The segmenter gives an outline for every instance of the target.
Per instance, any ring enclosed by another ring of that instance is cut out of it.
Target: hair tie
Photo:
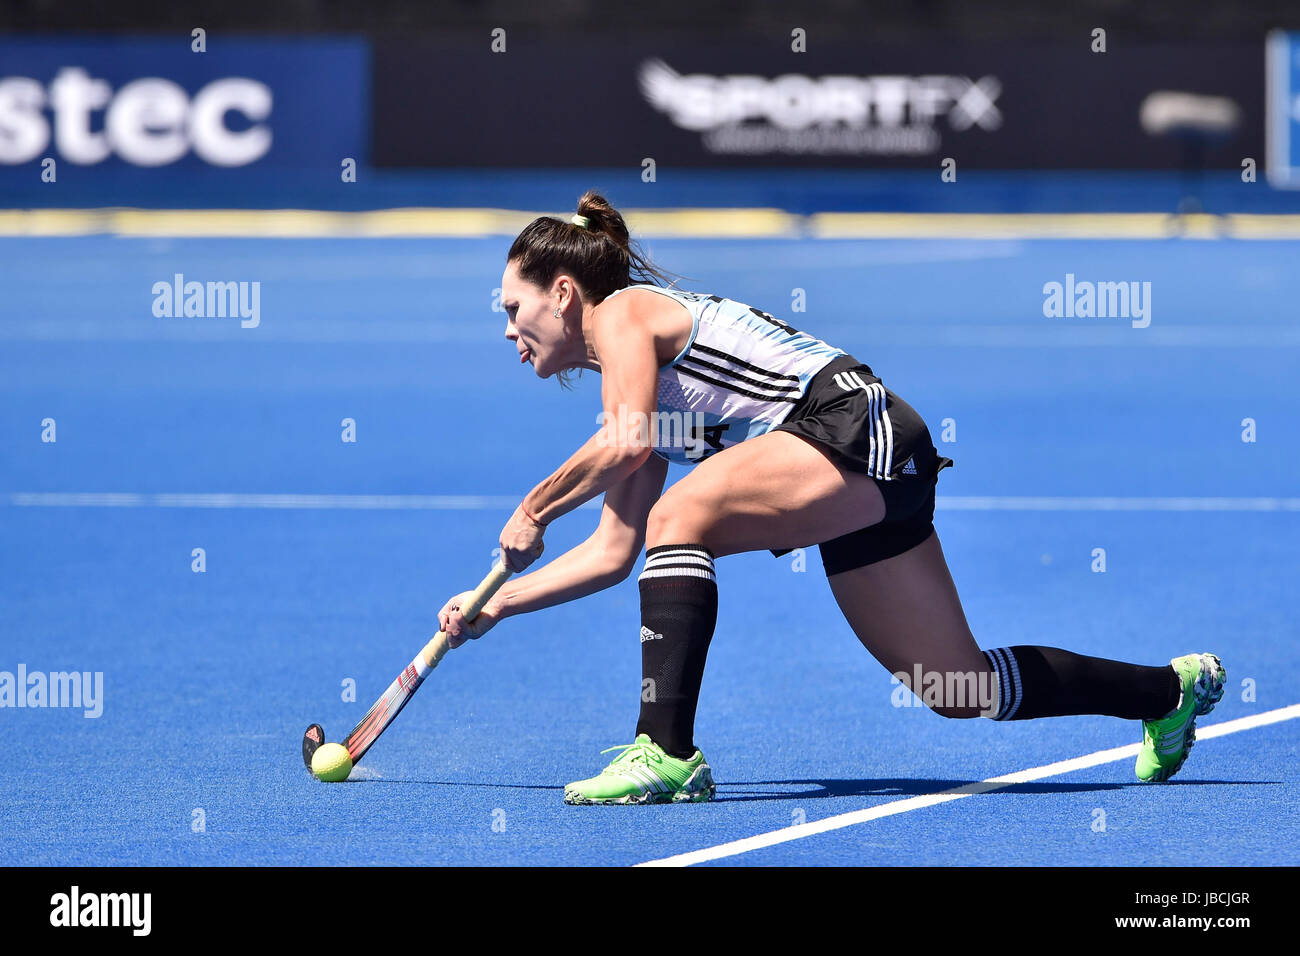
[[[571,219],[572,223],[580,228],[587,229],[589,228],[589,218],[585,216],[575,214]]]

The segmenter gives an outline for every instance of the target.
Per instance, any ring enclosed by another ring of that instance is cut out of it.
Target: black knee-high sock
[[[643,664],[642,699],[637,734],[644,733],[671,755],[685,760],[694,755],[693,726],[707,653],[716,623],[718,600],[712,553],[699,544],[650,547],[639,581],[642,615],[641,641]]]
[[[1016,720],[1050,716],[1097,715],[1150,720],[1163,717],[1180,705],[1182,681],[1170,665],[1151,667],[1086,656],[1055,648],[1039,646],[1015,646],[984,651],[997,676],[999,689],[998,720]]]

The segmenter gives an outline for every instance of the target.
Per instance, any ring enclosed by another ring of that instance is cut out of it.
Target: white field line
[[[965,511],[1165,511],[1173,512],[1235,511],[1300,511],[1300,498],[1258,497],[1114,497],[1063,496],[1051,497],[1027,496],[936,496],[936,506],[942,510]]]
[[[1131,744],[992,778],[936,793],[916,796],[865,809],[837,815],[817,821],[792,826],[715,846],[642,863],[637,866],[686,866],[729,857],[847,827],[1037,780],[1069,773],[1137,756],[1140,744]],[[1197,741],[1201,741],[1300,717],[1300,703],[1255,715],[1197,728]]]
[[[78,507],[257,509],[380,510],[496,510],[518,506],[518,498],[509,496],[440,495],[278,494],[197,493],[147,494],[118,493],[13,493],[8,496],[11,506]]]
[[[179,345],[226,342],[257,346],[288,343],[342,344],[462,344],[497,348],[501,343],[473,329],[435,320],[412,322],[397,319],[357,321],[327,317],[309,319],[284,315],[275,322],[265,321],[254,330],[243,330],[237,321],[226,319],[62,319],[5,316],[0,321],[0,341],[43,343],[90,342],[164,342]],[[1127,323],[1105,326],[1064,326],[1023,322],[1005,325],[919,325],[882,328],[872,334],[876,346],[1031,349],[1040,348],[1287,348],[1300,346],[1300,329],[1276,324],[1156,327],[1132,331]]]
[[[267,494],[229,493],[176,493],[18,492],[5,496],[12,507],[73,507],[259,509],[372,510],[496,510],[513,508],[519,503],[516,497],[501,495]],[[953,511],[1110,511],[1133,512],[1263,512],[1300,511],[1300,498],[1264,497],[1147,497],[937,496],[937,509]],[[599,502],[589,502],[582,507],[599,507]]]

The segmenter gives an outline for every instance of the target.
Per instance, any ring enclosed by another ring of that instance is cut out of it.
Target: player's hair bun
[[[573,275],[591,302],[598,304],[615,291],[635,283],[671,285],[674,275],[658,268],[645,257],[631,240],[627,225],[621,213],[599,192],[589,189],[578,201],[577,215],[587,219],[585,227],[574,222],[571,218],[561,219],[551,216],[538,217],[522,230],[508,251],[507,260],[516,262],[520,277],[540,287],[548,287],[561,272]]]
[[[588,190],[579,200],[577,214],[588,219],[587,231],[606,235],[624,249],[629,249],[630,243],[629,231],[622,216],[608,201],[604,196],[593,190]]]

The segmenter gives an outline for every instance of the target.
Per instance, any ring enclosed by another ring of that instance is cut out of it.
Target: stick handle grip
[[[486,604],[513,573],[504,563],[498,563],[484,579],[460,609],[467,622],[473,620]],[[449,637],[441,628],[437,633],[426,645],[421,653],[427,667],[431,669],[436,667],[449,649]]]

